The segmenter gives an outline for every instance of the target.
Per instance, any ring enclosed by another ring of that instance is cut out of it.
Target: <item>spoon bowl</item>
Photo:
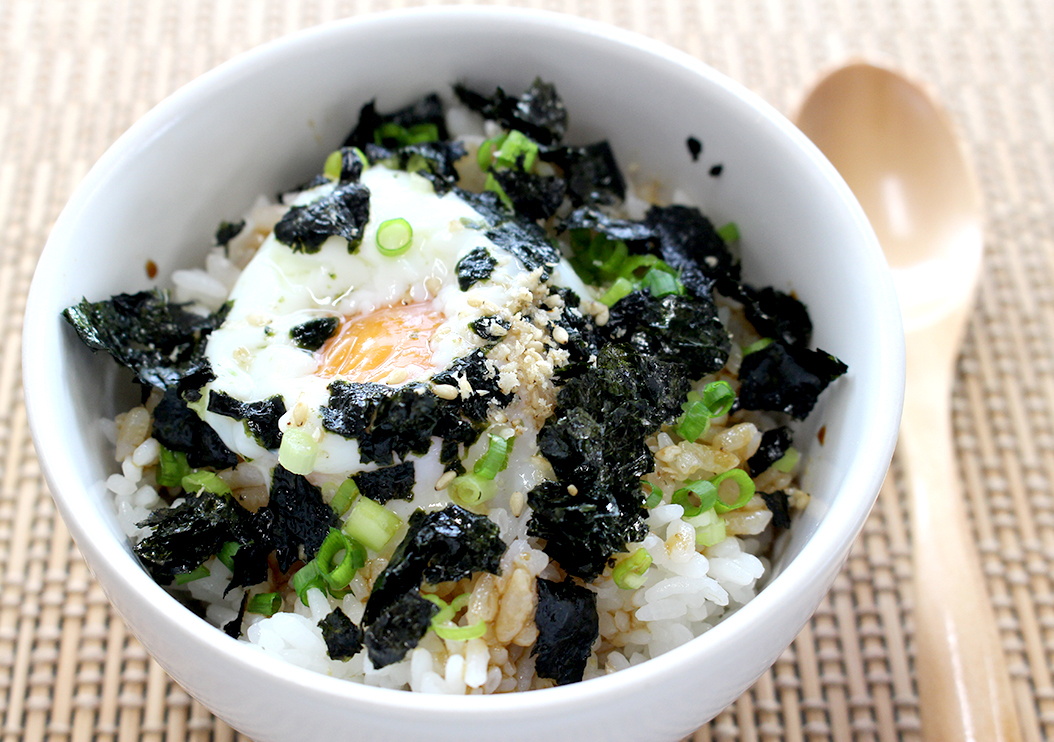
[[[924,739],[931,740],[1011,741],[1020,738],[1005,661],[963,501],[952,440],[950,403],[959,349],[982,264],[983,240],[983,207],[978,183],[947,115],[920,88],[895,73],[863,62],[842,67],[825,77],[806,98],[796,119],[800,129],[820,148],[845,179],[870,220],[892,270],[905,327],[906,363],[905,403],[897,450],[904,465],[912,506],[913,563],[915,576],[916,669]]]

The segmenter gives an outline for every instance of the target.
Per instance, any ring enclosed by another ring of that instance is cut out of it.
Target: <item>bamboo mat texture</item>
[[[987,205],[986,262],[962,357],[954,400],[954,430],[971,519],[997,615],[1026,741],[1054,738],[1054,290],[1054,3],[1050,0],[542,0],[516,3],[590,17],[644,33],[685,50],[754,90],[789,115],[808,86],[823,70],[857,56],[891,65],[928,84],[959,124],[979,171]],[[147,655],[111,609],[74,547],[45,487],[27,428],[20,383],[21,320],[33,266],[58,213],[90,166],[123,131],[168,93],[241,51],[301,28],[353,14],[426,3],[331,0],[0,0],[0,457],[0,740],[143,740],[168,742],[243,739],[182,692]],[[751,690],[693,737],[697,740],[917,740],[918,708],[914,685],[910,547],[907,508],[894,463],[892,474],[831,593],[791,647]]]

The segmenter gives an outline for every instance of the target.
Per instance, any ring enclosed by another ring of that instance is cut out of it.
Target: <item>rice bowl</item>
[[[565,688],[538,691],[539,701],[518,701],[511,705],[502,705],[500,713],[496,704],[480,708],[480,714],[474,714],[475,720],[469,723],[488,724],[487,718],[496,719],[492,714],[498,713],[505,718],[512,718],[507,714],[512,713],[512,717],[525,719],[533,715],[527,710],[536,702],[543,705],[536,708],[548,707],[550,703],[559,708],[565,702],[554,698],[551,702],[544,700],[552,693],[558,693],[569,702],[573,697],[581,700],[592,697],[595,692],[609,701],[617,697],[625,690],[633,694],[629,688],[637,683],[632,678],[652,677],[655,673],[662,675],[669,673],[678,674],[678,669],[687,659],[686,651],[693,655],[698,651],[705,651],[715,663],[715,667],[722,667],[721,652],[716,650],[721,644],[723,636],[726,642],[740,631],[749,630],[749,626],[760,621],[770,624],[767,629],[759,633],[753,632],[752,643],[754,647],[752,654],[758,656],[757,673],[763,669],[765,661],[770,661],[792,635],[797,626],[772,631],[771,619],[762,620],[772,609],[772,601],[787,601],[787,595],[779,589],[781,579],[789,575],[793,577],[793,570],[803,554],[808,554],[810,538],[833,523],[840,524],[837,529],[840,535],[835,539],[836,543],[822,542],[827,544],[826,548],[835,548],[835,554],[844,554],[852,534],[842,530],[846,523],[843,519],[848,517],[849,521],[861,521],[862,515],[867,508],[859,502],[848,505],[839,505],[840,500],[833,496],[838,488],[834,485],[836,481],[840,482],[854,470],[851,464],[856,454],[848,451],[843,447],[860,438],[852,432],[851,426],[856,425],[858,421],[868,422],[873,430],[876,411],[868,412],[861,408],[854,408],[854,418],[851,422],[845,416],[848,409],[843,406],[851,399],[856,399],[852,395],[854,387],[843,389],[826,401],[826,406],[823,411],[823,422],[827,427],[827,443],[821,453],[816,450],[806,451],[806,460],[810,462],[807,474],[812,477],[817,486],[810,486],[810,490],[814,495],[814,501],[799,523],[802,527],[791,534],[785,554],[793,556],[778,564],[778,574],[756,599],[725,623],[719,625],[709,633],[708,637],[719,636],[707,643],[706,636],[689,643],[688,647],[677,651],[676,656],[668,655],[651,660],[638,668],[630,668],[623,673],[616,673],[609,677],[599,677],[576,686],[574,690]],[[717,221],[734,218],[740,223],[745,234],[758,234],[757,240],[752,237],[744,242],[744,265],[751,265],[750,254],[763,249],[767,236],[765,231],[772,231],[764,222],[753,215],[755,207],[751,206],[749,198],[740,204],[738,199],[742,196],[738,179],[743,176],[737,174],[745,171],[753,177],[755,182],[772,182],[773,174],[749,173],[757,164],[750,158],[743,160],[742,170],[738,167],[739,162],[732,157],[733,149],[723,149],[731,146],[728,142],[735,142],[735,136],[727,131],[721,132],[722,125],[716,120],[711,123],[692,128],[697,130],[678,132],[676,137],[669,138],[676,143],[676,156],[673,146],[657,149],[654,157],[647,158],[635,156],[634,148],[642,146],[638,142],[648,140],[640,131],[637,136],[622,137],[627,144],[622,148],[617,141],[619,134],[614,131],[613,144],[617,152],[627,151],[626,159],[642,162],[655,162],[657,169],[667,171],[675,183],[687,183],[689,188],[693,188],[697,191],[690,195],[694,198],[713,206],[711,213],[715,214]],[[815,281],[810,281],[806,271],[802,272],[802,265],[777,259],[756,261],[758,280],[779,283],[782,288],[792,288],[800,293],[811,309],[820,306],[823,319],[817,321],[817,344],[830,347],[837,345],[839,354],[845,359],[855,373],[858,368],[862,375],[857,378],[859,384],[874,384],[877,377],[871,377],[874,361],[869,354],[878,352],[868,344],[861,346],[859,340],[847,340],[848,335],[839,328],[838,319],[833,313],[824,314],[823,307],[842,306],[854,306],[858,304],[860,296],[880,296],[873,293],[874,287],[868,283],[854,285],[853,272],[843,271],[848,285],[844,286],[832,284],[827,295],[820,291]],[[201,258],[195,259],[191,256],[178,257],[177,242],[185,244],[207,244],[208,227],[203,228],[195,223],[198,219],[206,224],[214,225],[220,220],[242,212],[255,197],[255,193],[260,190],[273,192],[299,181],[305,180],[309,172],[304,172],[302,166],[293,161],[304,157],[301,153],[288,160],[293,164],[280,167],[265,177],[257,180],[260,185],[252,189],[252,193],[243,192],[234,199],[227,198],[225,203],[210,204],[206,210],[211,212],[211,217],[204,217],[199,213],[190,213],[203,210],[202,197],[188,197],[188,210],[178,219],[181,226],[170,230],[172,217],[152,214],[150,218],[158,220],[151,228],[151,233],[157,235],[156,241],[151,241],[151,244],[170,244],[174,247],[171,251],[160,250],[152,256],[161,268],[161,276],[166,276],[175,268],[188,268]],[[845,218],[843,236],[852,234],[852,230],[861,229],[861,218],[844,192],[844,187],[836,180],[825,164],[814,161],[815,155],[800,138],[793,134],[780,129],[785,123],[774,125],[776,118],[763,119],[762,129],[765,133],[754,131],[752,142],[763,141],[775,131],[780,131],[780,137],[786,136],[793,145],[790,157],[792,161],[797,158],[809,163],[806,169],[807,179],[818,191],[834,193],[845,204],[840,207],[845,212],[839,212],[834,221]],[[193,642],[205,641],[222,656],[241,657],[241,650],[234,650],[221,644],[205,638],[198,630],[171,626],[172,622],[166,618],[161,618],[159,622],[168,625],[166,631],[161,631],[160,625],[155,629],[149,628],[150,621],[135,621],[135,614],[141,613],[143,606],[139,598],[121,597],[126,594],[124,588],[115,590],[110,579],[102,578],[119,607],[123,605],[130,624],[141,634],[152,651],[161,655],[166,654],[163,647],[174,640],[178,643],[183,641],[180,637],[190,632],[194,637]],[[681,176],[691,174],[691,163],[684,150],[683,140],[692,133],[701,134],[706,143],[706,149],[725,162],[728,179],[722,179],[720,183],[711,183],[705,178],[701,179]],[[179,680],[190,688],[199,687],[198,694],[213,700],[212,704],[221,714],[234,721],[235,725],[265,739],[269,733],[236,711],[235,707],[228,703],[219,702],[215,700],[225,695],[214,688],[210,690],[199,686],[203,679],[187,674],[188,666],[180,671],[180,662],[169,659],[165,664]],[[287,682],[295,683],[298,688],[305,689],[294,691],[298,693],[319,694],[319,698],[331,694],[344,698],[345,691],[329,687],[327,679],[314,676],[315,680],[309,680],[307,676],[302,677],[292,670],[271,670],[271,665],[265,660],[253,658],[254,669],[241,668],[239,672],[246,670],[254,674],[262,669],[270,679],[268,683],[276,683],[280,685]],[[393,28],[401,23],[407,23],[409,28],[426,16],[431,24],[453,23],[456,19],[458,23],[480,23],[485,25],[493,32],[497,32],[487,24],[497,23],[497,19],[505,14],[477,13],[457,14],[437,13],[433,15],[427,14],[420,16],[399,14],[373,19],[372,23],[383,24],[395,24],[384,29],[387,34],[393,32]],[[370,708],[377,709],[390,706],[400,708],[402,713],[408,708],[418,709],[403,715],[407,724],[411,724],[413,718],[443,718],[444,713],[462,713],[462,711],[443,711],[423,699],[418,701],[408,702],[389,700],[385,697],[371,695],[376,692],[366,688],[359,688],[356,692]],[[588,100],[588,96],[580,89],[574,90],[576,86],[574,81],[569,80],[567,85],[561,85],[573,115],[578,116],[584,130],[598,136],[602,131],[602,122],[611,117],[590,113],[588,105],[584,110],[581,105],[576,105],[576,100]],[[115,277],[111,280],[100,274],[99,279],[90,287],[82,283],[76,287],[70,286],[62,290],[67,294],[61,300],[63,307],[72,304],[85,295],[98,296],[105,292],[112,293],[129,288],[127,277]],[[512,14],[521,22],[529,16],[537,26],[527,24],[526,29],[536,28],[538,33],[544,35],[555,33],[567,44],[572,44],[569,38],[576,36],[569,26],[562,26],[563,21],[542,16]],[[309,48],[325,47],[327,43],[336,43],[336,37],[343,33],[356,33],[357,24],[342,25],[332,27],[316,31],[310,43],[303,41],[300,50],[304,52]],[[698,712],[687,712],[675,714],[682,719],[671,718],[664,729],[654,730],[655,738],[671,737],[674,732],[679,733],[685,731],[692,725],[702,721]],[[169,599],[162,593],[153,592],[148,581],[144,582],[134,576],[122,572],[118,582],[137,583],[142,595],[151,596],[149,604],[155,604],[163,617],[171,608],[162,608]],[[713,86],[725,96],[730,88],[726,82],[715,83],[712,74],[695,64],[688,65],[684,60],[678,57],[674,68],[684,70],[681,74],[691,77],[702,74],[707,86]],[[574,725],[582,724],[578,729],[596,729],[598,723],[603,727],[610,726],[610,720],[604,720],[605,714],[596,715],[588,711],[588,703],[574,715]],[[84,467],[85,474],[100,474],[95,481],[103,481],[112,473],[112,469],[103,464],[102,450],[105,446],[98,440],[85,449],[99,452],[99,459],[89,466]],[[716,713],[724,702],[730,700],[729,695],[737,693],[741,688],[743,682],[749,682],[751,678],[746,678],[720,690],[706,703],[711,710],[705,713]],[[782,615],[780,623],[801,625],[815,604],[804,606],[799,603],[800,598],[796,598],[791,602],[799,607]],[[833,571],[838,564],[830,565],[831,551],[820,560],[825,566],[821,569],[816,569],[817,563],[812,561],[811,568],[812,573],[819,576],[819,583],[829,582],[828,577],[833,578]],[[653,60],[648,64],[660,64],[651,56],[655,50],[642,51],[650,44],[634,39],[634,44],[628,47],[618,46],[619,50],[618,54],[643,54],[645,58]],[[349,101],[343,108],[357,109],[372,93],[368,90],[360,90],[353,95],[346,93],[335,94],[334,100],[342,98]],[[737,106],[744,106],[753,110],[760,105],[751,99],[748,106],[738,101],[744,101],[743,94],[739,90],[732,96],[729,110],[724,112],[731,118],[739,115]],[[82,411],[76,414],[80,417],[88,413],[90,407],[94,405],[100,414],[88,416],[98,418],[104,414],[113,415],[125,406],[117,403],[107,410],[97,404],[85,407],[83,402],[77,402],[78,407]],[[809,230],[818,228],[807,224],[803,226],[800,221],[793,217],[782,220],[783,231],[786,231],[786,225],[790,224],[802,230],[800,237],[804,243],[810,242]],[[877,252],[865,229],[861,243],[867,246],[856,258],[862,255],[875,266],[879,264],[876,260]],[[465,67],[455,75],[447,75],[444,79],[432,81],[432,86],[436,87],[452,79],[459,79],[472,74],[468,65],[472,60],[468,60]],[[318,163],[333,145],[324,143],[319,145],[313,154],[309,152],[306,159]],[[67,351],[71,362],[85,369],[91,369],[91,373],[99,375],[102,367],[74,359],[74,352],[71,348]],[[98,532],[112,537],[116,542],[120,534],[111,515],[109,521],[100,521],[108,524]],[[59,464],[49,464],[45,458],[45,464],[48,468],[54,490],[58,493],[63,489],[58,482],[63,478],[51,469]],[[588,36],[581,42],[591,49],[593,46],[614,43],[612,39],[599,40],[600,35]],[[877,476],[876,471],[881,468],[881,462],[871,461],[866,468],[869,473],[867,479],[873,484]],[[136,164],[148,168],[152,165],[149,161],[152,156],[149,149],[140,151],[136,158],[146,158]],[[50,420],[53,416],[34,412],[34,425],[35,429],[42,424],[40,420]],[[98,218],[100,224],[109,222],[104,207],[101,214],[97,208],[93,213],[93,219]],[[125,547],[118,546],[116,551],[123,551],[124,557],[116,557],[118,561],[132,563],[130,554]],[[392,104],[410,99],[413,94],[418,94],[423,91],[413,90],[400,95]],[[27,373],[27,399],[38,399],[32,395],[32,374]],[[551,715],[547,720],[539,719],[531,723],[537,724],[536,730],[554,722]],[[328,114],[322,113],[310,118],[317,127],[319,121],[325,121]],[[27,372],[35,357],[31,349],[27,349]],[[508,78],[497,81],[513,89],[518,86]],[[817,596],[821,594],[824,586],[813,586],[808,589]],[[109,559],[93,562],[93,568],[99,571],[101,565],[108,563]],[[91,564],[93,560],[92,547],[86,545],[84,548]],[[342,131],[334,136],[330,134],[327,141],[331,143],[344,135]],[[881,305],[884,311],[892,305],[876,299],[876,307]],[[779,199],[770,199],[762,208],[771,209],[773,202],[778,204]],[[102,174],[92,174],[96,179],[105,176],[105,168],[96,168]],[[338,125],[334,122],[330,126],[330,131],[335,132],[345,124]],[[283,738],[281,727],[273,733],[273,738]],[[60,223],[56,230],[56,235],[61,237],[64,224]],[[256,58],[267,59],[266,50],[262,50]],[[129,256],[135,255],[135,251],[129,243],[127,248]],[[36,312],[26,314],[30,321],[35,321]],[[879,427],[888,431],[889,420],[883,418],[885,424]],[[806,430],[804,434],[807,440],[816,432]],[[438,57],[442,56],[438,50],[432,50],[429,54]],[[802,211],[804,207],[799,204],[790,211]],[[162,121],[163,108],[157,115],[157,122]],[[189,101],[194,97],[187,93],[182,100]],[[276,62],[281,62],[281,53],[271,51],[277,55]],[[648,131],[650,124],[642,124],[642,131]],[[702,648],[694,651],[689,648],[701,644]],[[626,681],[614,680],[621,675],[625,675]],[[243,163],[236,168],[244,171],[247,166]],[[30,403],[40,410],[40,401]],[[296,137],[289,138],[288,131],[283,138],[295,141]],[[854,532],[859,525],[857,522],[855,526],[846,530]],[[670,52],[663,50],[661,57],[665,58]],[[545,75],[547,70],[537,69],[539,74]],[[816,265],[815,261],[804,260],[807,264]],[[822,231],[827,231],[831,225],[825,224]],[[216,76],[221,82],[224,78],[218,72]],[[119,222],[127,225],[127,216]],[[83,517],[76,521],[82,524],[86,522]],[[700,122],[698,116],[692,116],[693,121]],[[114,158],[110,159],[111,166],[118,161]],[[877,332],[872,325],[867,332]],[[894,389],[893,401],[895,404],[897,394]],[[888,456],[888,450],[877,457]],[[208,88],[204,84],[197,89],[203,90]],[[283,47],[287,49],[294,48],[296,44]],[[834,266],[839,265],[838,259],[834,258]],[[419,43],[420,39],[415,37],[415,41],[411,45]],[[181,101],[177,98],[171,105],[175,105]],[[106,574],[107,569],[104,565],[101,573]],[[155,608],[149,608],[147,612],[154,613]],[[846,347],[849,353],[842,352],[842,347]],[[682,681],[692,683],[686,680],[682,671]],[[416,704],[404,708],[405,703]],[[314,96],[320,95],[321,91],[315,91]],[[346,110],[343,121],[348,120]],[[589,690],[590,687],[597,687],[596,691]],[[68,260],[71,256],[66,255],[63,260]],[[817,446],[813,445],[808,447],[815,450]],[[889,400],[889,395],[885,394],[884,399]],[[96,539],[87,539],[87,544]],[[722,201],[731,197],[733,201]],[[525,730],[532,725],[526,723]],[[192,232],[198,233],[191,239]],[[66,217],[67,223],[73,217]],[[35,292],[39,297],[41,289]],[[33,333],[27,332],[27,339]],[[668,60],[661,64],[671,64]],[[237,64],[232,64],[232,68],[237,68]],[[296,116],[291,116],[291,121],[295,120]],[[227,641],[222,635],[218,638]],[[169,132],[178,131],[169,128]],[[217,198],[215,194],[208,198]],[[472,713],[465,709],[463,713]],[[329,47],[332,54],[334,47]],[[328,138],[322,135],[323,141]],[[135,223],[130,230],[134,231]],[[670,154],[662,154],[665,150]],[[86,540],[78,538],[78,542]],[[201,167],[201,161],[196,164]],[[144,226],[141,221],[138,226]],[[527,713],[525,717],[518,716]],[[102,497],[101,491],[97,496]],[[628,49],[635,49],[631,53]],[[583,79],[576,76],[576,80]],[[731,665],[727,669],[731,672]],[[295,145],[294,148],[304,145]],[[874,495],[871,491],[868,496]],[[153,620],[158,620],[156,615]],[[558,75],[558,71],[552,71]],[[39,430],[35,430],[39,436]]]

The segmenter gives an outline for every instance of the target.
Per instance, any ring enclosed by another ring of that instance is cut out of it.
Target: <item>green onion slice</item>
[[[520,167],[522,156],[522,170],[528,172],[532,169],[538,155],[539,145],[517,130],[510,130],[495,153],[495,165],[511,169]]]
[[[367,497],[359,497],[350,509],[349,514],[343,525],[343,530],[346,535],[373,551],[380,551],[392,538],[402,523],[401,519],[393,512]]]
[[[705,403],[701,401],[686,402],[686,411],[678,425],[676,433],[686,440],[694,442],[708,431],[710,424],[710,411]]]
[[[231,488],[216,473],[199,470],[194,470],[182,477],[182,486],[185,491],[197,493],[204,490],[217,495],[222,495],[231,494]]]
[[[773,469],[786,473],[790,473],[797,465],[800,459],[800,452],[796,449],[790,446],[783,456],[771,465]]]
[[[488,479],[479,474],[469,473],[454,478],[447,487],[449,495],[454,502],[462,507],[469,508],[490,500],[496,493],[496,486],[492,479]]]
[[[331,590],[340,590],[346,588],[354,577],[356,572],[366,564],[366,552],[363,546],[335,528],[330,528],[330,532],[324,540],[316,556],[315,561],[319,573]],[[339,561],[334,560],[342,554]]]
[[[689,518],[695,517],[702,513],[715,507],[716,503],[719,502],[717,487],[712,480],[704,480],[687,481],[683,487],[674,492],[671,498],[671,502],[682,506],[684,510],[684,517]],[[699,505],[694,504],[690,498],[693,494],[699,499]]]
[[[618,587],[624,589],[636,589],[642,586],[645,580],[645,574],[652,563],[652,558],[645,548],[638,548],[633,554],[617,562],[612,573],[612,578]]]
[[[718,234],[727,245],[740,239],[740,235],[738,227],[735,222],[729,222],[716,230]]]
[[[619,269],[619,275],[628,280],[638,280],[643,276],[638,276],[637,273],[641,268],[650,268],[662,262],[658,257],[652,254],[645,254],[629,256],[625,259]]]
[[[283,433],[279,449],[278,462],[287,470],[295,474],[305,476],[313,471],[319,448],[318,444],[309,430],[305,428],[291,427]]]
[[[619,277],[611,286],[600,299],[601,302],[610,307],[632,292],[634,287],[626,278]]]
[[[707,510],[692,521],[696,536],[696,544],[703,547],[712,546],[726,539],[726,528],[724,519],[713,510]]]
[[[739,486],[739,496],[729,505],[718,497],[714,506],[717,513],[723,513],[740,508],[746,504],[755,494],[755,484],[747,472],[741,469],[732,469],[710,479],[709,482],[716,488],[727,479],[734,481]]]
[[[173,452],[161,445],[159,454],[160,459],[159,467],[156,478],[159,485],[169,487],[181,486],[183,478],[192,471],[186,460],[186,454],[182,452]]]
[[[742,348],[743,357],[749,354],[763,349],[773,342],[773,338],[763,338]]]
[[[323,175],[329,179],[335,181],[339,181],[341,176],[343,161],[343,156],[340,150],[336,150],[328,156],[324,164],[323,171]]]
[[[231,571],[234,572],[234,566],[233,559],[240,546],[237,542],[230,541],[224,543],[216,556],[219,561]]]
[[[338,487],[330,503],[331,507],[340,515],[344,515],[359,495],[360,493],[356,483],[353,479],[349,478]]]
[[[662,269],[656,265],[648,270],[641,283],[644,288],[647,288],[654,297],[659,298],[672,294],[680,295],[684,293],[684,288],[680,281],[677,277]]]
[[[504,438],[490,433],[487,451],[474,465],[473,473],[484,479],[493,480],[498,472],[502,471],[507,467],[512,445],[515,439],[514,437]]]
[[[722,380],[708,383],[702,393],[702,401],[708,410],[711,417],[720,417],[726,415],[734,404],[736,396],[734,390],[728,382]]]
[[[658,506],[662,502],[663,494],[661,490],[653,483],[642,480],[642,485],[647,493],[644,505],[648,510]]]
[[[324,592],[326,588],[325,580],[319,570],[316,560],[311,560],[293,575],[291,582],[293,588],[299,598],[304,605],[308,605],[306,596],[307,590],[314,587],[320,589]]]
[[[465,641],[484,636],[487,629],[486,621],[481,620],[469,626],[457,626],[452,623],[459,611],[468,605],[471,593],[464,593],[454,598],[449,604],[435,594],[427,593],[422,593],[422,597],[438,606],[441,610],[432,617],[431,627],[440,638],[457,641]]]
[[[175,580],[176,585],[184,585],[190,582],[210,576],[210,570],[203,564],[190,572],[176,575]]]
[[[246,612],[258,614],[268,617],[272,616],[280,610],[283,602],[281,595],[276,592],[256,594],[250,598],[246,607]]]
[[[384,221],[378,226],[376,236],[378,251],[382,254],[389,257],[396,257],[402,255],[410,249],[413,239],[413,230],[409,222],[403,218],[393,218]]]
[[[438,637],[446,640],[459,641],[466,641],[484,636],[487,630],[487,625],[485,621],[481,619],[474,624],[467,626],[461,626],[446,624],[433,625],[432,627]]]

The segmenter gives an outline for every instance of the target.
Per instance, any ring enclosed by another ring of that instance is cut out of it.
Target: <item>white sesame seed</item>
[[[444,473],[435,484],[435,490],[438,491],[445,489],[456,476],[456,472],[451,470]]]
[[[557,343],[562,345],[568,342],[569,338],[569,335],[566,329],[561,326],[557,326],[553,328],[552,337]]]
[[[510,497],[509,505],[512,513],[515,517],[519,517],[522,513],[526,502],[526,497],[524,493],[520,491],[514,491]]]
[[[453,400],[459,396],[459,392],[458,388],[447,384],[438,384],[433,386],[433,392],[440,398],[448,400]]]
[[[577,495],[579,491],[577,487],[573,484],[569,484],[567,488],[568,493],[573,496]]]

